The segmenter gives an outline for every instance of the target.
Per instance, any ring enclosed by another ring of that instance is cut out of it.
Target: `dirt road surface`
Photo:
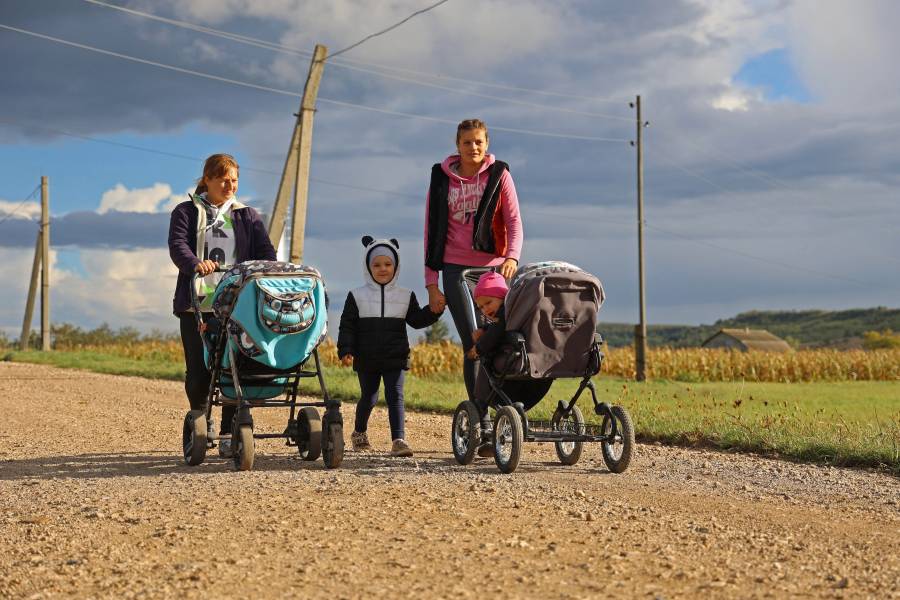
[[[272,440],[258,441],[255,470],[239,473],[217,456],[192,469],[180,459],[181,425],[186,403],[180,384],[0,362],[0,597],[5,598],[521,598],[695,598],[900,597],[900,482],[887,474],[798,464],[743,455],[638,444],[630,470],[618,476],[607,472],[597,446],[588,446],[578,466],[559,466],[552,445],[527,444],[518,472],[505,477],[488,458],[467,467],[457,466],[449,449],[449,416],[412,413],[407,416],[408,437],[417,454],[411,459],[389,459],[386,412],[375,411],[369,428],[376,452],[347,454],[339,471],[301,461],[295,450]],[[257,429],[281,430],[286,418],[283,410],[256,410]],[[352,423],[353,405],[344,405],[345,421]]]

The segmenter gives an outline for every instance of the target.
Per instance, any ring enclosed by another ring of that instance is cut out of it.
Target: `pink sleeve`
[[[501,177],[501,190],[504,200],[501,205],[503,217],[507,232],[507,251],[505,257],[514,259],[518,262],[520,258],[524,237],[523,226],[519,209],[519,205],[515,187],[511,176],[507,170]]]
[[[430,190],[426,194],[426,208],[424,228],[424,246],[423,263],[427,259],[428,237],[428,221],[430,197]],[[425,265],[424,267],[425,283],[426,287],[429,285],[438,285],[438,272]]]

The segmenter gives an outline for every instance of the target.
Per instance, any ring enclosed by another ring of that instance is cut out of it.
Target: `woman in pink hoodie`
[[[456,142],[458,153],[433,166],[426,205],[425,234],[425,280],[431,311],[440,312],[445,305],[449,308],[465,353],[472,347],[472,333],[479,324],[480,317],[476,316],[463,288],[462,271],[474,267],[492,267],[509,280],[516,271],[523,243],[523,229],[515,187],[507,164],[487,153],[489,142],[487,126],[477,118],[460,122],[457,129]],[[469,398],[472,399],[475,379],[475,361],[467,357],[464,361],[464,376]],[[438,285],[438,272],[443,272],[444,293]],[[473,286],[479,277],[476,273],[468,285]]]

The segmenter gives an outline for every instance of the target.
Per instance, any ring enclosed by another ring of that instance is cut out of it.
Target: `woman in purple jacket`
[[[179,319],[186,366],[185,389],[192,411],[204,409],[211,377],[205,365],[203,345],[193,312],[190,287],[195,272],[203,275],[196,281],[203,321],[213,318],[208,300],[222,275],[213,271],[219,266],[228,266],[253,259],[276,260],[276,253],[270,241],[264,224],[255,210],[237,201],[235,197],[238,187],[239,166],[232,156],[225,154],[214,154],[206,160],[202,176],[189,200],[176,205],[171,215],[168,242],[170,256],[179,271],[173,302],[173,312]],[[223,407],[220,435],[229,435],[231,431],[234,406]],[[226,437],[219,444],[219,456],[228,457],[231,453],[231,441]]]

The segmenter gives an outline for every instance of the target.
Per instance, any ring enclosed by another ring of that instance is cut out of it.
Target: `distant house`
[[[750,350],[770,352],[787,352],[793,350],[787,342],[765,330],[739,329],[722,329],[702,343],[703,348],[726,348],[746,352]]]

